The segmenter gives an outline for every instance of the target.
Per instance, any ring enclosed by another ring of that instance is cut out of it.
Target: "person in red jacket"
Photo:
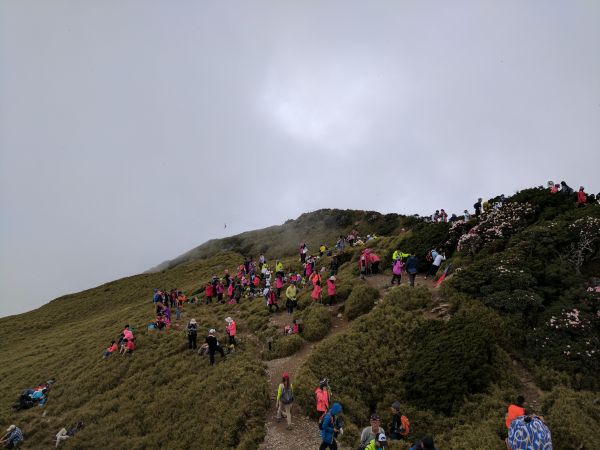
[[[320,302],[321,298],[321,290],[322,290],[320,281],[317,280],[315,285],[311,294],[311,298],[315,301]]]
[[[206,284],[205,291],[205,298],[206,298],[205,302],[207,305],[212,302],[212,298],[214,294],[212,285],[210,282]]]
[[[509,405],[505,419],[505,423],[507,428],[509,428],[513,420],[519,417],[527,414],[525,407],[525,398],[521,395],[519,395],[516,400],[516,404]]]
[[[335,303],[336,287],[335,283],[336,279],[336,276],[332,276],[328,278],[327,282],[328,304],[330,306],[331,306]]]
[[[577,199],[578,207],[584,207],[587,199],[587,197],[584,191],[584,187],[582,185],[579,189],[577,196]]]

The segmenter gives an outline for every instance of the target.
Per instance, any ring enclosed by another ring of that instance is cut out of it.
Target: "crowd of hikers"
[[[271,266],[262,253],[257,260],[247,256],[232,275],[226,269],[221,277],[214,275],[197,293],[204,294],[201,301],[196,294],[189,299],[180,289],[154,289],[152,301],[154,321],[147,328],[154,330],[167,330],[182,317],[184,305],[210,304],[215,303],[235,305],[241,302],[262,297],[269,312],[276,313],[283,305],[287,314],[292,316],[298,305],[298,296],[301,290],[309,289],[311,300],[331,306],[336,303],[336,285],[341,255],[347,247],[362,247],[358,257],[358,271],[362,279],[382,271],[381,258],[366,244],[378,238],[374,233],[361,237],[355,229],[346,235],[340,235],[331,249],[325,242],[319,245],[315,253],[310,252],[306,241],[298,246],[300,270],[287,270],[279,259]],[[542,418],[528,411],[523,396],[518,396],[514,404],[509,405],[505,418],[507,432],[506,445],[509,450],[517,450],[524,437],[535,444],[532,448],[552,448],[550,432]],[[403,412],[399,400],[390,405],[391,419],[386,432],[377,413],[370,414],[369,423],[361,432],[358,448],[364,450],[387,448],[389,440],[409,440],[410,421]],[[315,389],[315,407],[319,418],[318,425],[321,442],[320,449],[337,449],[337,439],[343,432],[342,404],[333,401],[328,378],[323,378]],[[233,317],[224,318],[227,343],[222,346],[215,328],[209,328],[202,344],[198,349],[197,335],[200,331],[196,318],[191,318],[185,327],[188,348],[208,358],[208,364],[214,365],[217,352],[224,359],[237,348],[237,325]],[[419,265],[418,254],[395,249],[392,255],[390,285],[401,285],[403,273],[407,275],[409,286],[414,287]],[[455,214],[448,215],[444,209],[436,210],[432,216],[424,219],[434,222],[450,222],[458,220],[480,220],[481,216],[493,209],[501,208],[507,199],[502,195],[484,202],[480,197],[473,206],[474,214],[465,209],[460,218]],[[292,428],[292,406],[294,402],[294,392],[289,373],[283,373],[276,395],[276,418],[286,418],[288,430]],[[116,340],[112,340],[102,355],[106,359],[115,354],[132,355],[136,349],[135,329],[126,324]],[[600,203],[600,195],[586,194],[583,186],[576,192],[563,181],[559,183],[550,181],[547,186],[551,193],[570,196],[579,207]],[[23,390],[15,409],[27,409],[35,405],[44,406],[54,379],[33,389]],[[435,278],[446,258],[445,250],[431,249],[424,257],[430,265],[423,278]],[[23,432],[15,425],[10,425],[0,442],[4,448],[17,448],[23,441]],[[84,427],[83,422],[78,422],[68,429],[62,428],[56,435],[56,447]],[[432,436],[411,443],[410,450],[432,450],[436,449]],[[285,326],[282,332],[289,335],[303,332],[303,321],[294,317],[290,324]],[[330,257],[329,270],[318,264],[323,257]],[[444,279],[450,266],[446,264],[446,269],[437,280],[437,285]]]

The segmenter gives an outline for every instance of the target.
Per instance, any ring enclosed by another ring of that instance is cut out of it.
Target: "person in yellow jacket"
[[[286,290],[286,308],[289,315],[293,314],[294,309],[297,305],[297,298],[296,300],[297,292],[295,282],[292,282],[288,287]]]
[[[276,276],[278,276],[282,278],[283,280],[284,274],[285,276],[283,264],[279,261],[277,261],[275,266]]]
[[[278,389],[276,402],[277,412],[276,418],[279,420],[284,416],[287,422],[287,430],[291,429],[292,425],[291,407],[294,401],[293,386],[290,382],[290,376],[286,371],[282,376],[282,382],[279,384]]]

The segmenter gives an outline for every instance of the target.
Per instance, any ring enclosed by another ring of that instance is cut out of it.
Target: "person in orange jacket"
[[[516,400],[516,403],[508,406],[507,413],[505,417],[505,423],[507,428],[509,428],[513,420],[519,417],[527,414],[525,407],[525,398],[521,395],[519,395]]]

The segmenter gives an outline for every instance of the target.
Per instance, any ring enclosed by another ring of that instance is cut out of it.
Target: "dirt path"
[[[299,450],[318,449],[321,443],[317,422],[303,414],[297,405],[292,405],[292,429],[287,431],[287,424],[285,419],[278,421],[276,417],[276,410],[275,405],[277,388],[284,372],[289,372],[293,384],[300,368],[312,352],[316,344],[307,342],[300,350],[291,356],[277,359],[267,362],[267,375],[270,387],[272,406],[268,413],[266,424],[266,437],[260,449],[265,450]],[[348,323],[343,317],[337,317],[337,306],[331,309],[332,317],[332,326],[326,337],[339,333],[347,327]],[[271,322],[281,328],[289,322],[289,316],[283,312],[271,316]]]

